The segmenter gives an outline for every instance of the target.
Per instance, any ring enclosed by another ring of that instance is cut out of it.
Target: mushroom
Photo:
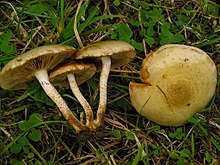
[[[54,87],[49,81],[47,71],[53,68],[65,59],[73,55],[77,51],[73,48],[68,46],[62,45],[49,45],[47,46],[42,46],[31,50],[15,58],[5,65],[0,74],[0,85],[3,89],[14,90],[25,89],[28,87],[28,83],[34,79],[37,78],[37,79],[45,92],[52,99],[59,109],[62,114],[69,123],[77,132],[85,128],[83,124],[74,116],[63,99]]]
[[[99,87],[100,89],[99,94],[100,92],[99,104],[96,116],[97,116],[95,120],[94,119],[94,124],[96,128],[100,126],[103,122],[106,109],[107,97],[107,82],[109,74],[111,68],[119,67],[119,66],[127,64],[132,59],[133,59],[136,53],[134,48],[129,44],[125,42],[121,41],[102,41],[87,46],[79,50],[75,55],[75,59],[82,59],[87,58],[93,60],[93,61],[96,65],[97,69],[100,70],[101,68],[100,82]]]
[[[57,85],[61,87],[65,87],[70,86],[71,89],[73,93],[85,111],[86,117],[86,126],[91,130],[93,126],[93,112],[89,104],[80,91],[79,87],[77,86],[83,83],[89,79],[95,74],[96,70],[96,68],[94,64],[86,63],[75,61],[70,61],[72,62],[65,63],[61,65],[59,65],[53,69],[51,71],[49,77],[50,81],[53,85]]]
[[[143,83],[138,83],[130,82],[129,86],[129,90],[131,102],[137,112],[151,120],[161,125],[168,126],[179,126],[187,123],[188,119],[196,113],[204,109],[214,95],[217,81],[217,71],[214,63],[208,55],[203,51],[195,47],[176,44],[169,44],[162,47],[155,51],[150,53],[143,61],[140,75]]]

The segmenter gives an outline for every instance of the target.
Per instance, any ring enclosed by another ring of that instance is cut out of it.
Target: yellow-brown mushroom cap
[[[95,65],[91,63],[87,63],[76,61],[70,61],[72,62],[65,63],[56,67],[53,69],[51,71],[49,76],[51,83],[60,87],[64,87],[65,88],[69,87],[69,84],[67,79],[67,75],[70,74],[74,74],[77,84],[79,85],[83,83],[89,79],[95,74],[96,70],[96,69]]]
[[[186,123],[191,116],[205,108],[212,97],[214,95],[217,81],[217,72],[215,64],[205,52],[197,48],[189,46],[173,44],[163,46],[154,52],[151,52],[144,60],[142,64],[141,76],[142,84],[130,83],[129,90],[132,104],[139,113],[151,120],[159,124],[169,126],[178,126]]]
[[[91,59],[96,63],[97,70],[101,68],[101,62],[100,58],[106,56],[112,57],[111,58],[111,68],[119,67],[128,63],[133,59],[136,53],[136,52],[133,46],[126,42],[122,41],[116,41],[112,40],[114,41],[101,41],[87,46],[81,49],[75,54],[75,58],[78,59],[82,59],[86,58]]]
[[[76,51],[73,47],[71,47],[63,45],[47,45],[49,46],[44,46],[38,47],[27,52],[19,56],[18,56],[5,65],[0,74],[0,86],[4,89],[13,90],[26,89],[28,85],[28,82],[32,81],[34,79],[34,75],[37,70],[45,69],[48,70],[54,68],[54,67],[65,59],[68,58],[73,55]]]

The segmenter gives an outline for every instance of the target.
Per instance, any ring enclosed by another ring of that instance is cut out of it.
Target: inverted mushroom
[[[75,58],[78,59],[82,59],[86,58],[90,59],[95,63],[98,70],[102,69],[101,70],[99,89],[100,88],[99,104],[97,114],[94,123],[98,128],[103,122],[106,109],[107,95],[107,82],[109,74],[111,68],[118,67],[126,64],[130,62],[131,59],[133,59],[136,53],[134,48],[129,44],[125,42],[121,41],[103,41],[93,44],[89,45],[81,49],[75,54]]]
[[[61,65],[59,65],[53,69],[51,71],[49,77],[51,83],[58,86],[63,87],[70,86],[71,89],[73,93],[85,111],[86,117],[86,126],[91,129],[93,128],[93,112],[89,104],[80,91],[79,87],[77,86],[83,83],[89,79],[95,74],[96,70],[96,68],[94,64],[80,62],[78,61],[70,61],[72,62],[65,63]]]
[[[142,64],[141,77],[142,83],[137,83],[131,82],[129,86],[130,99],[137,112],[151,120],[161,125],[168,126],[179,126],[185,124],[191,116],[205,108],[213,96],[214,95],[217,81],[217,71],[214,63],[208,55],[203,51],[195,47],[175,44],[169,44],[171,45],[166,45],[151,53],[145,58]]]
[[[52,99],[59,109],[62,114],[72,127],[77,131],[79,131],[85,128],[81,122],[74,116],[63,99],[57,91],[49,81],[47,71],[53,68],[65,59],[73,55],[77,51],[73,48],[68,46],[62,45],[51,45],[47,46],[42,46],[31,50],[15,58],[5,65],[0,74],[0,85],[3,89],[14,90],[25,89],[28,87],[28,83],[34,79],[37,78],[40,84],[48,96]]]

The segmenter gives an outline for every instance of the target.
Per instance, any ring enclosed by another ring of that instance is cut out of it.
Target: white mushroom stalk
[[[67,76],[69,83],[71,89],[73,93],[83,108],[85,112],[86,118],[86,125],[88,128],[92,128],[93,126],[93,121],[94,119],[93,112],[91,107],[87,101],[82,94],[78,86],[76,81],[75,76],[74,74],[68,74]]]
[[[102,64],[102,68],[101,70],[99,86],[100,90],[99,92],[100,92],[99,104],[97,113],[97,117],[94,122],[95,125],[97,129],[97,127],[101,126],[104,120],[104,116],[106,111],[107,99],[107,83],[110,71],[111,65],[111,57],[107,56],[103,56],[105,57],[101,57]]]
[[[61,88],[64,87],[70,87],[71,90],[75,97],[81,105],[83,108],[85,113],[86,121],[85,127],[91,130],[93,130],[93,126],[94,118],[92,108],[82,94],[80,90],[78,85],[82,84],[83,83],[89,79],[95,74],[96,70],[96,68],[94,64],[89,63],[85,63],[73,60],[73,61],[60,65],[51,70],[50,75],[50,82],[54,85],[60,86]]]
[[[68,122],[76,131],[77,132],[81,131],[81,130],[85,129],[85,127],[73,114],[70,110],[63,98],[60,95],[54,87],[50,82],[48,76],[47,70],[39,70],[35,72],[35,76],[38,80],[40,84],[45,92],[54,102],[57,106],[64,117]]]
[[[111,69],[122,66],[127,64],[134,58],[136,53],[134,47],[128,43],[123,41],[101,41],[87,46],[83,48],[76,52],[75,57],[75,59],[79,60],[86,59],[93,59],[98,71],[100,71],[101,70],[99,86],[100,93],[99,104],[96,116],[96,120],[95,118],[94,123],[95,128],[97,128],[102,125],[102,124],[104,120],[104,116],[106,111],[107,97],[107,83],[109,74]],[[100,65],[100,61],[102,65],[101,67]]]

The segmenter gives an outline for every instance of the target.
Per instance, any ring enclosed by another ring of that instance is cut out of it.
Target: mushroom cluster
[[[15,58],[5,65],[0,73],[0,85],[2,89],[13,90],[28,89],[28,83],[35,79],[37,79],[45,92],[57,106],[62,115],[75,130],[77,132],[88,130],[91,131],[95,131],[103,122],[106,109],[107,97],[107,82],[109,73],[111,68],[127,64],[135,55],[135,49],[128,43],[121,41],[102,41],[88,46],[81,49],[79,51],[72,47],[63,45],[56,45],[42,46],[29,51]],[[78,86],[92,77],[96,72],[101,70],[100,81],[100,101],[95,120],[93,111],[91,107],[80,91]],[[69,88],[69,86],[72,92],[82,106],[85,112],[86,120],[85,124],[78,120],[76,116],[71,111],[62,97],[58,92],[54,86]],[[92,59],[94,60],[85,60],[85,58]]]
[[[161,125],[168,126],[179,126],[187,123],[188,119],[196,113],[201,111],[206,107],[213,96],[214,95],[217,81],[217,72],[215,64],[205,52],[195,47],[176,44],[171,44],[160,47],[158,50],[152,52],[143,60],[142,67],[140,74],[142,83],[138,83],[130,82],[129,86],[129,90],[131,102],[137,112],[151,120]]]
[[[103,122],[106,109],[107,99],[107,82],[110,70],[111,69],[124,65],[130,62],[134,57],[136,53],[134,47],[127,43],[122,41],[102,41],[104,42],[100,42],[90,45],[89,45],[81,49],[75,54],[75,58],[79,60],[80,59],[89,59],[95,63],[97,67],[97,70],[101,70],[99,85],[100,90],[99,91],[100,94],[99,99],[99,104],[96,116],[96,120],[95,118],[94,123],[95,128],[99,127]]]

